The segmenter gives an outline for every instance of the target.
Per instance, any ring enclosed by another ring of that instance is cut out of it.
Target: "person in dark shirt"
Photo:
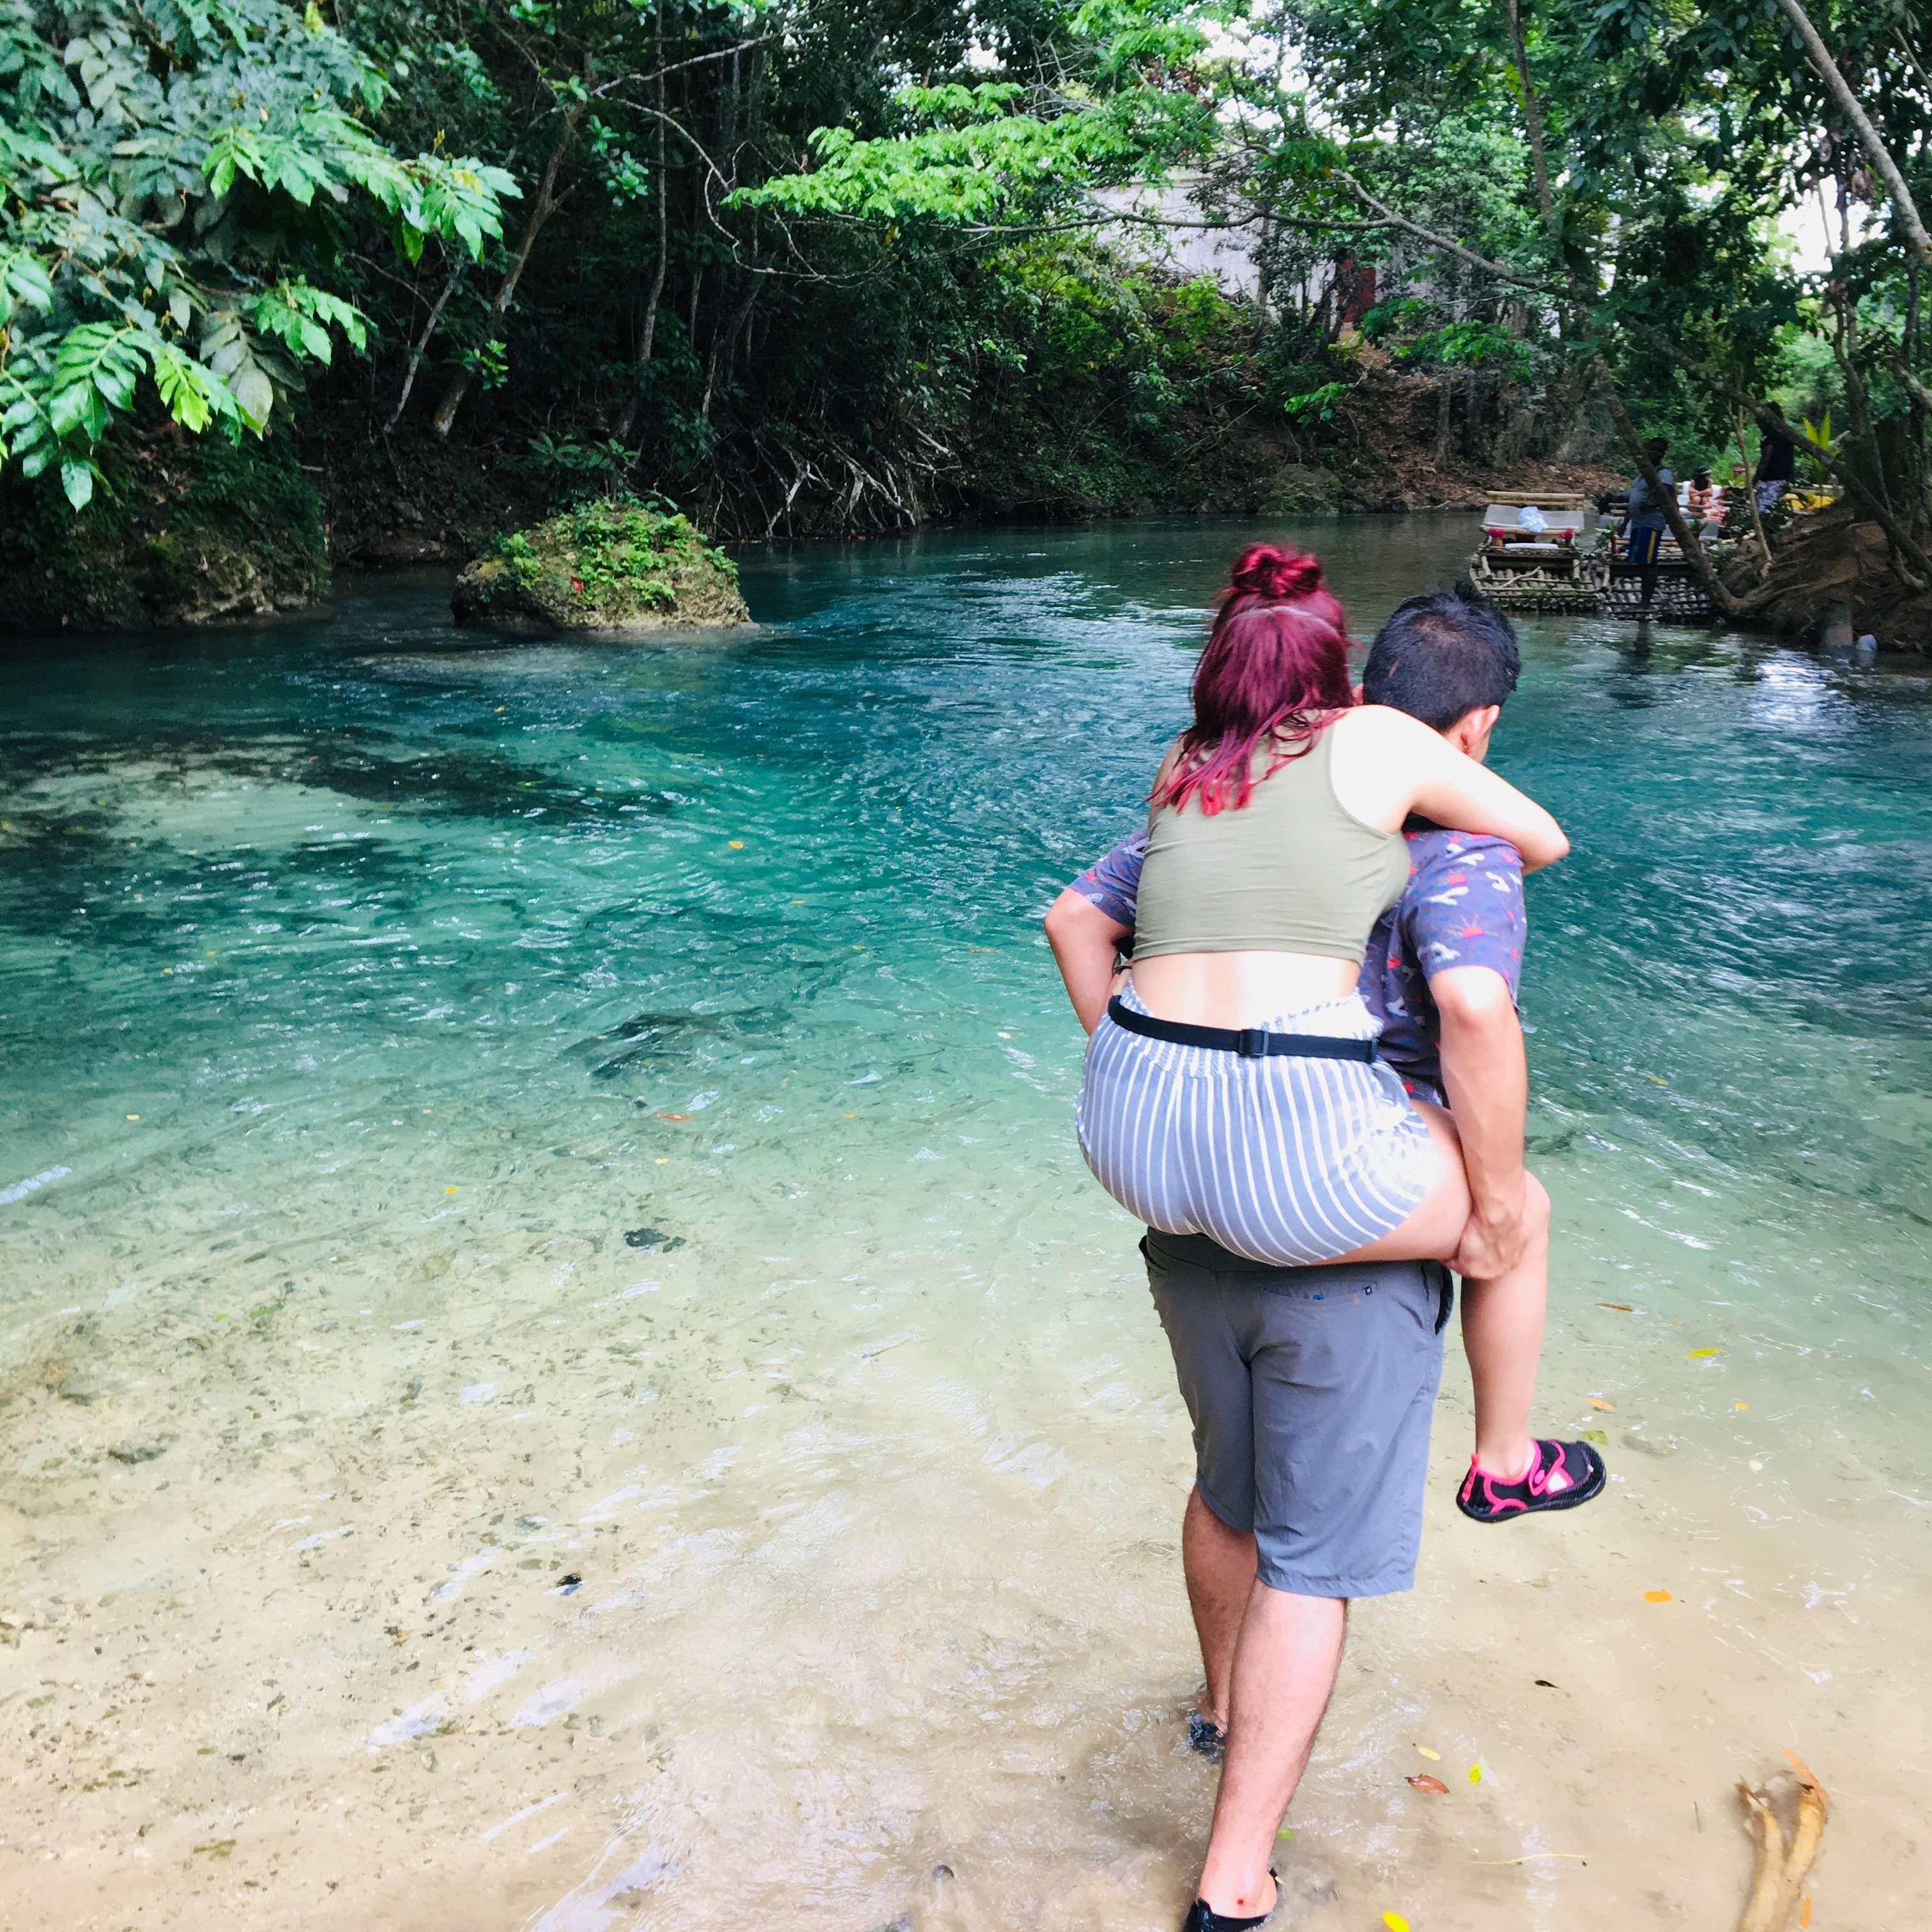
[[[1796,443],[1791,437],[1767,429],[1762,434],[1760,455],[1754,476],[1757,508],[1760,514],[1771,510],[1790,488],[1795,473]]]

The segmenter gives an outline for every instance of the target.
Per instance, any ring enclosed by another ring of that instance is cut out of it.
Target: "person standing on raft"
[[[1627,560],[1640,569],[1640,616],[1648,616],[1658,580],[1661,545],[1669,523],[1660,500],[1653,497],[1648,480],[1640,470],[1630,482],[1627,499],[1626,530]],[[1644,448],[1666,494],[1674,494],[1676,486],[1672,473],[1661,466],[1669,445],[1664,438],[1651,438]]]

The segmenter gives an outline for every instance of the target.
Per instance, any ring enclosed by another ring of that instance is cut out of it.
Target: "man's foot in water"
[[[1462,1514],[1480,1522],[1496,1522],[1540,1511],[1570,1509],[1588,1502],[1601,1492],[1606,1480],[1606,1466],[1594,1448],[1585,1442],[1562,1442],[1546,1438],[1532,1441],[1526,1466],[1512,1478],[1485,1469],[1473,1456],[1468,1472],[1458,1492],[1457,1504]]]
[[[1184,1923],[1180,1932],[1248,1932],[1265,1924],[1279,1904],[1279,1887],[1276,1873],[1270,1870],[1270,1898],[1266,1910],[1256,1916],[1231,1916],[1216,1912],[1204,1899],[1197,1898]]]
[[[1224,1729],[1200,1712],[1190,1712],[1187,1720],[1188,1741],[1190,1750],[1218,1765],[1224,1757],[1226,1739]]]

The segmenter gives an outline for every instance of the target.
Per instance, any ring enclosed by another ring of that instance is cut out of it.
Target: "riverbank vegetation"
[[[212,437],[314,490],[313,542],[357,562],[464,557],[506,529],[616,491],[673,500],[716,537],[863,534],[956,515],[1066,517],[1159,508],[1294,510],[1468,499],[1502,476],[1600,481],[1660,430],[1677,472],[1752,461],[1762,434],[1786,424],[1851,527],[1872,526],[1899,610],[1930,583],[1924,292],[1932,120],[1922,5],[1618,1],[1580,11],[1538,1],[1298,0],[1230,10],[1185,0],[946,0],[918,8],[862,0],[349,0],[200,8],[189,0],[0,0],[1,566],[16,584],[71,583],[52,553],[73,538],[109,576],[169,542],[199,505],[190,442]],[[1716,568],[1683,532],[1725,610],[1748,615],[1760,584]],[[145,565],[147,608],[169,614],[166,577]],[[48,499],[76,523],[51,536]]]

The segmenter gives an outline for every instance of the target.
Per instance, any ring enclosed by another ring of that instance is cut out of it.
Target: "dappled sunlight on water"
[[[0,1619],[10,1809],[0,1883],[45,1925],[200,1924],[533,1925],[567,1932],[747,1921],[824,1928],[1166,1927],[1186,1898],[1213,1786],[1179,1728],[1196,1671],[1177,1564],[1187,1432],[1124,1220],[1085,1177],[1070,1129],[1079,1047],[1036,925],[1054,890],[1132,824],[1160,741],[1180,717],[1202,608],[1245,528],[1180,524],[962,536],[750,558],[753,635],[669,650],[481,643],[451,631],[439,592],[386,589],[268,632],[18,647],[3,667],[0,992],[10,1102],[0,1125]],[[1469,1423],[1459,1360],[1439,1414],[1424,1572],[1414,1595],[1364,1606],[1282,1870],[1300,1924],[1499,1928],[1729,1922],[1748,1862],[1730,1786],[1798,1747],[1839,1800],[1820,1890],[1880,1922],[1919,1892],[1932,1457],[1918,1415],[1926,1367],[1932,704],[1925,686],[1704,633],[1538,625],[1496,756],[1566,820],[1576,853],[1532,888],[1532,1138],[1559,1216],[1546,1426],[1601,1430],[1617,1484],[1600,1508],[1487,1535],[1449,1506]],[[1315,528],[1358,632],[1456,562],[1459,518]],[[1420,1743],[1456,1772],[1446,1801],[1408,1790]]]

